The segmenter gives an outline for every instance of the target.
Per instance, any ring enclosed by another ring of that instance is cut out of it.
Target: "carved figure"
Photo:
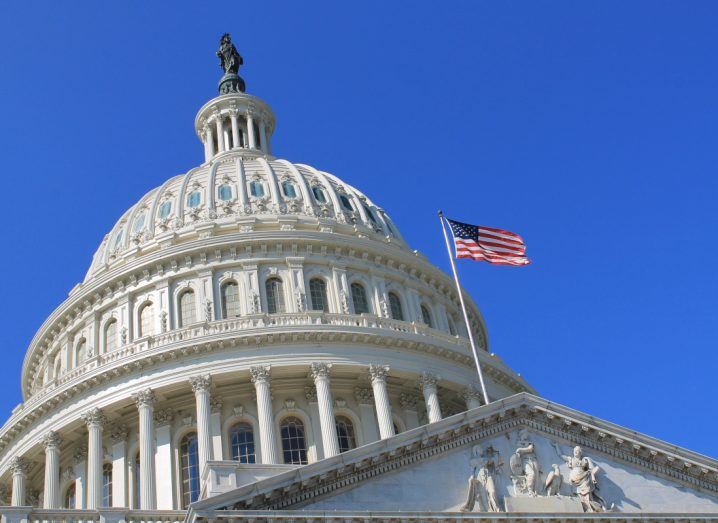
[[[530,496],[536,496],[538,493],[540,477],[540,472],[535,452],[534,444],[530,441],[527,429],[520,429],[518,436],[518,447],[510,459],[510,466],[515,492],[526,494]]]
[[[220,42],[220,47],[216,54],[220,59],[220,66],[224,71],[226,73],[230,73],[237,74],[240,66],[243,64],[243,59],[232,42],[229,32],[222,35]]]
[[[583,452],[580,446],[574,447],[573,456],[562,456],[562,458],[568,465],[570,469],[569,482],[574,487],[585,512],[606,512],[606,502],[597,494],[598,489],[597,474],[601,469],[593,463],[590,458],[583,456]]]
[[[552,464],[552,471],[548,475],[545,482],[545,491],[547,496],[554,496],[559,494],[562,483],[562,477],[559,468],[557,464]]]
[[[494,475],[502,464],[499,460],[499,454],[490,446],[483,454],[480,445],[475,445],[472,449],[472,458],[470,461],[473,471],[468,481],[469,485],[467,499],[466,503],[459,509],[463,512],[471,512],[479,500],[479,510],[489,512],[501,512],[494,477]]]

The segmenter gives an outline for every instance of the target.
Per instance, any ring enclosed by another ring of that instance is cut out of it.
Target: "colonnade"
[[[155,450],[161,439],[169,440],[169,433],[164,437],[155,426],[156,421],[165,421],[155,411],[156,395],[150,387],[131,395],[138,410],[139,476],[139,510],[157,510],[157,473],[170,474],[171,462],[160,461]],[[391,437],[396,433],[387,384],[390,369],[388,365],[371,364],[367,370],[372,389],[356,389],[364,433],[364,443]],[[262,464],[274,465],[282,462],[275,426],[275,415],[270,385],[271,379],[271,367],[262,365],[250,367],[250,376],[256,392],[257,424]],[[86,501],[77,505],[89,509],[101,508],[103,503],[103,465],[104,461],[103,432],[107,422],[106,414],[99,408],[92,408],[80,416],[87,426]],[[309,375],[315,386],[316,396],[311,399],[317,406],[321,437],[317,444],[322,444],[324,458],[340,454],[331,386],[331,363],[316,362],[311,364]],[[199,375],[188,379],[195,396],[198,468],[201,474],[209,460],[221,460],[222,456],[213,455],[211,423],[211,397],[212,379],[210,375]],[[60,493],[60,447],[63,440],[57,432],[51,430],[42,439],[45,455],[43,509],[61,508],[62,504]],[[424,371],[416,381],[422,391],[429,423],[439,421],[442,417],[437,388],[439,377]],[[27,503],[27,476],[30,461],[18,455],[12,462],[12,506],[21,506]],[[481,406],[480,395],[473,387],[467,387],[462,394],[469,409]],[[418,426],[418,420],[415,395],[401,395],[400,403],[413,412]],[[127,430],[124,426],[112,432],[112,440],[117,441],[127,438]],[[123,443],[119,449],[121,457],[118,473],[124,466],[126,450]],[[115,505],[123,507],[126,495],[112,497]],[[113,477],[113,482],[126,480],[123,470],[120,477]],[[377,423],[364,423],[368,416],[375,417]],[[378,434],[371,432],[370,426],[378,426]]]
[[[208,162],[217,154],[233,149],[242,148],[256,149],[270,155],[266,124],[263,118],[255,118],[255,114],[249,111],[245,114],[240,114],[237,109],[224,113],[216,113],[211,116],[203,129],[203,140],[205,148],[205,158]]]

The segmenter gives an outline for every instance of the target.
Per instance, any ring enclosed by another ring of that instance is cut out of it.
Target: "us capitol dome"
[[[539,398],[527,382],[489,351],[486,328],[476,305],[466,296],[470,328],[477,343],[490,403],[484,406],[477,388],[474,363],[454,281],[406,243],[387,211],[360,191],[331,173],[276,157],[271,144],[277,121],[268,103],[248,93],[237,71],[243,60],[226,34],[218,52],[223,70],[218,95],[199,109],[193,128],[203,147],[203,163],[149,191],[108,229],[84,278],[41,326],[29,345],[22,369],[22,402],[0,430],[0,493],[4,523],[240,522],[308,522],[483,521],[480,512],[513,512],[515,521],[581,521],[582,513],[621,510],[624,522],[675,521],[676,514],[718,512],[718,462]],[[669,514],[643,520],[643,511]],[[543,518],[520,513],[554,513]]]

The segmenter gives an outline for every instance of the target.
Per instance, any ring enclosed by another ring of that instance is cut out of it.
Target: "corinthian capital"
[[[25,475],[29,470],[30,466],[30,462],[25,458],[21,456],[17,456],[12,459],[9,466],[13,474],[20,474]]]
[[[369,364],[369,375],[372,382],[385,382],[390,368],[388,365]]]
[[[331,364],[320,362],[315,362],[311,364],[311,375],[314,380],[325,378],[329,378],[330,372]]]
[[[132,398],[135,402],[137,407],[140,408],[141,407],[152,406],[155,400],[155,396],[153,390],[149,388],[147,388],[136,393],[132,395]]]
[[[211,385],[211,377],[208,373],[207,375],[205,375],[190,377],[189,380],[192,389],[195,393],[200,392],[209,392]]]
[[[439,378],[435,375],[431,373],[427,372],[423,372],[419,377],[417,381],[419,385],[422,389],[427,388],[436,387]]]
[[[93,408],[81,415],[81,417],[88,427],[95,426],[102,427],[108,420],[100,408]]]
[[[269,382],[271,375],[271,368],[268,364],[267,366],[254,366],[250,368],[251,381],[254,383]]]
[[[41,442],[45,450],[54,449],[58,449],[62,442],[62,438],[57,432],[53,431],[49,431],[49,432],[45,434],[42,438]]]

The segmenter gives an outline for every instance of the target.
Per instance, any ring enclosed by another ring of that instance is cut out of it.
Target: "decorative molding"
[[[402,409],[411,411],[415,412],[418,410],[419,396],[415,394],[409,393],[401,393],[399,397],[399,403]]]
[[[104,414],[101,409],[97,408],[92,408],[81,415],[81,419],[85,422],[88,428],[94,426],[102,428],[107,422],[107,418]]]
[[[195,376],[189,378],[189,382],[191,386],[194,393],[203,392],[208,392],[212,385],[212,380],[210,374]]]
[[[311,363],[311,368],[310,372],[311,376],[315,381],[321,379],[329,379],[332,363],[316,362]]]
[[[160,409],[154,412],[153,418],[155,423],[159,425],[163,425],[168,424],[172,422],[174,418],[174,410],[171,408],[163,408],[165,409]]]
[[[31,466],[31,462],[27,459],[21,456],[15,456],[11,461],[9,467],[13,475],[26,475],[29,471]]]
[[[316,387],[312,384],[313,385],[309,385],[304,388],[306,400],[310,403],[317,403],[318,401],[317,396],[317,392]]]
[[[223,401],[222,397],[215,394],[213,394],[210,398],[210,409],[212,413],[216,413],[221,412],[222,407],[223,405]]]
[[[110,430],[110,438],[113,443],[117,443],[127,441],[129,434],[129,430],[126,424],[118,424],[113,426]]]
[[[422,372],[422,373],[417,380],[419,387],[423,389],[431,388],[432,389],[436,389],[439,378],[435,375],[431,373],[427,372]]]
[[[390,369],[389,365],[370,364],[368,371],[370,379],[372,383],[377,382],[386,382],[387,376]]]
[[[155,401],[155,395],[153,389],[147,388],[132,395],[132,398],[135,402],[138,409],[142,407],[152,407]]]
[[[254,366],[250,368],[251,381],[255,384],[260,383],[269,383],[271,376],[271,366],[267,365],[265,366]]]
[[[50,431],[42,437],[41,442],[46,451],[51,450],[57,450],[62,443],[63,439],[56,431]]]
[[[374,405],[374,401],[373,390],[367,387],[358,387],[354,389],[354,393],[356,401],[361,405]]]

